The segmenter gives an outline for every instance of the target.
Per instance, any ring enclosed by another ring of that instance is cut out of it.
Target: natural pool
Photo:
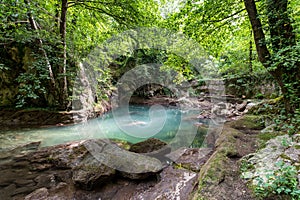
[[[101,138],[117,139],[134,143],[145,140],[150,137],[157,138],[167,142],[171,142],[177,134],[181,134],[181,138],[185,138],[187,136],[194,137],[197,131],[197,127],[195,125],[198,121],[196,117],[200,112],[196,110],[183,110],[173,107],[164,107],[160,106],[153,110],[150,106],[132,105],[126,110],[129,115],[125,114],[124,109],[119,108],[104,115],[98,118],[90,120],[85,123],[60,127],[60,126],[44,128],[31,128],[0,131],[0,150],[9,149],[14,147],[32,142],[41,141],[41,146],[50,146],[78,140]]]

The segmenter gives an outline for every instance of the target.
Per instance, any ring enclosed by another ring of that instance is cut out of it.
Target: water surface
[[[147,134],[151,133],[153,138],[157,138],[167,142],[170,142],[179,131],[182,134],[192,135],[197,132],[197,128],[194,124],[198,121],[195,117],[200,111],[182,110],[172,107],[164,107],[162,112],[159,109],[149,113],[149,106],[134,106],[129,106],[129,111],[130,115],[124,115],[121,109],[110,112],[98,118],[90,120],[88,122],[80,124],[61,127],[57,126],[48,128],[32,128],[0,131],[0,149],[4,149],[13,148],[17,146],[37,141],[41,141],[41,146],[50,146],[78,140],[101,138],[117,139],[127,141],[131,143],[135,143],[147,139]],[[153,128],[156,124],[162,125],[161,124],[163,120],[163,127],[158,127],[159,131]],[[131,134],[128,130],[132,130],[136,134]],[[121,121],[123,128],[119,126]],[[150,129],[154,129],[153,134]],[[151,127],[147,127],[150,123]]]

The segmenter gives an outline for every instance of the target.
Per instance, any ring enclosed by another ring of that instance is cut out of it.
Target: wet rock
[[[5,187],[2,187],[0,191],[0,197],[3,199],[11,199],[12,195],[13,196],[15,189],[16,191],[16,186],[15,184],[11,184]]]
[[[43,200],[47,199],[47,198],[49,195],[48,189],[46,188],[42,188],[38,189],[26,196],[24,200]]]
[[[38,176],[33,180],[37,183],[37,187],[39,188],[44,187],[49,187],[55,185],[55,178],[53,174],[42,174]]]
[[[18,152],[23,153],[37,150],[39,147],[41,143],[40,141],[36,142],[33,142],[17,147],[11,151],[13,152],[11,153],[16,153]]]
[[[128,150],[137,153],[147,153],[159,150],[168,144],[158,139],[154,138],[150,138],[146,140],[142,142],[141,142],[131,145],[130,149]]]
[[[195,172],[199,172],[201,168],[205,163],[209,157],[212,153],[213,150],[210,148],[191,148],[189,149],[184,149],[184,151],[178,159],[174,161],[176,164],[184,168]]]
[[[90,152],[98,161],[111,168],[115,169],[120,172],[124,176],[128,178],[137,179],[144,179],[146,174],[151,175],[160,172],[163,168],[162,163],[157,159],[152,157],[131,152],[125,150],[116,145],[104,140],[88,140],[84,144]]]
[[[139,191],[139,193],[135,193],[131,199],[133,200],[150,199],[188,199],[194,188],[197,183],[197,177],[198,179],[197,173],[189,171],[185,169],[177,169],[170,166],[167,168],[160,174],[161,178],[159,182],[154,186],[147,189],[143,191]]]
[[[81,163],[79,163],[81,164],[71,171],[73,171],[72,179],[75,185],[79,186],[81,188],[86,190],[90,190],[94,188],[96,185],[100,185],[113,177],[115,173],[115,170],[105,165],[94,158],[94,157],[90,155],[84,159]]]
[[[7,159],[5,163],[0,163],[0,170],[2,178],[0,180],[0,195],[1,199],[53,199],[61,200],[86,199],[152,199],[163,197],[169,199],[176,198],[187,199],[195,185],[197,181],[197,174],[191,170],[197,171],[202,164],[205,155],[210,150],[186,149],[177,155],[173,154],[177,158],[177,164],[170,166],[163,165],[161,161],[148,154],[156,153],[167,146],[163,142],[157,141],[151,144],[160,144],[156,146],[150,146],[149,150],[139,154],[125,150],[109,140],[86,140],[88,141],[75,142],[49,147],[42,148],[32,152],[13,154]],[[11,168],[12,165],[25,167],[19,168]],[[172,156],[172,152],[164,156]]]

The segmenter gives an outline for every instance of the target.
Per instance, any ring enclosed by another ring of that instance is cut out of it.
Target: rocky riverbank
[[[32,143],[5,153],[1,152],[0,169],[2,176],[0,180],[1,189],[0,190],[1,199],[30,199],[34,200],[41,199],[119,199],[189,199],[197,183],[199,169],[206,161],[211,153],[212,149],[205,148],[199,149],[180,149],[165,156],[174,157],[180,157],[172,164],[160,159],[152,155],[133,153],[124,149],[124,144],[106,140],[87,140],[89,141],[74,142],[57,146],[38,149],[39,143]],[[101,152],[97,152],[96,156],[88,150],[95,144],[101,148]],[[156,139],[149,139],[148,149],[152,151],[158,143],[154,141]],[[133,149],[137,149],[140,144],[135,144]],[[97,159],[97,155],[101,154],[101,159]]]
[[[267,116],[261,115],[243,115],[253,106],[251,102],[246,101],[217,104],[217,108],[212,107],[210,102],[204,99],[194,101],[181,99],[185,104],[202,102],[203,112],[197,118],[213,118],[215,114],[223,114],[227,122],[217,130],[207,130],[215,128],[198,125],[198,131],[204,131],[208,133],[205,139],[206,148],[182,148],[171,151],[166,143],[152,138],[138,144],[130,144],[119,141],[103,140],[92,140],[73,142],[56,146],[40,148],[39,142],[33,143],[8,151],[2,151],[0,155],[0,170],[1,174],[0,185],[0,193],[1,199],[81,199],[184,199],[200,199],[251,200],[257,199],[253,190],[246,185],[255,185],[255,181],[261,172],[260,167],[264,162],[263,158],[267,158],[269,163],[274,163],[280,160],[293,163],[298,170],[299,144],[298,139],[291,141],[286,136],[267,143],[267,147],[255,153],[261,145],[258,139],[275,130],[270,129],[270,122],[266,121]],[[242,171],[246,162],[250,168]],[[277,150],[273,153],[274,145]],[[230,109],[221,109],[225,107]],[[216,113],[212,112],[213,108]]]
[[[111,109],[111,105],[107,102],[103,101],[100,106],[92,110],[86,110],[64,111],[52,111],[45,109],[26,109],[28,110],[4,109],[0,110],[0,125],[2,128],[2,130],[9,129],[20,128],[24,128],[55,126],[61,126],[73,124],[80,123],[99,116],[107,112]]]
[[[29,109],[25,110],[5,109],[0,110],[0,125],[3,129],[1,130],[27,127],[25,128],[54,126],[63,126],[83,122],[101,115],[111,110],[111,106],[108,102],[104,101],[93,110],[56,111],[51,111],[44,109]],[[254,104],[249,100],[245,100],[225,97],[215,102],[210,97],[196,98],[182,98],[178,99],[166,97],[155,97],[147,99],[138,97],[132,97],[130,103],[133,104],[154,105],[159,104],[159,105],[179,107],[183,109],[196,109],[201,111],[197,117],[202,118],[212,118],[216,112],[223,112],[222,115],[227,118],[227,120],[240,116],[247,112]]]

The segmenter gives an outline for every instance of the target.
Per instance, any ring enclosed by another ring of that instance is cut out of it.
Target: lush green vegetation
[[[114,34],[136,26],[145,26],[153,24],[157,21],[158,16],[157,5],[152,1],[109,1],[70,1],[66,0],[62,1],[53,0],[49,1],[33,1],[27,0],[17,1],[3,0],[0,4],[1,12],[0,16],[1,20],[1,35],[0,42],[1,48],[0,69],[3,73],[11,71],[16,79],[15,83],[18,88],[16,101],[12,103],[18,107],[42,106],[66,108],[68,104],[68,100],[72,92],[72,81],[76,75],[76,64],[83,58],[87,56],[92,49]],[[15,75],[12,71],[18,70]]]
[[[258,177],[256,181],[258,182],[256,187],[254,189],[257,196],[263,199],[264,198],[276,195],[284,195],[289,196],[294,200],[299,199],[300,197],[300,191],[298,187],[297,172],[296,168],[293,166],[289,166],[284,163],[283,161],[276,163],[276,165],[278,169],[270,172],[267,176],[267,181],[262,180],[262,178]]]
[[[237,1],[158,1],[133,1],[123,0],[113,1],[109,0],[103,1],[62,1],[52,0],[46,2],[26,0],[22,1],[1,1],[1,50],[0,71],[5,72],[12,71],[18,90],[15,96],[15,101],[11,104],[20,107],[30,107],[39,106],[66,108],[72,93],[72,85],[77,69],[77,64],[89,54],[91,50],[113,35],[135,27],[164,27],[182,33],[198,42],[212,57],[218,68],[218,73],[224,77],[241,77],[245,74],[259,74],[268,72],[278,84],[284,97],[285,113],[298,115],[300,102],[299,65],[300,56],[299,35],[299,2],[295,0],[266,0],[255,2],[251,0]],[[123,62],[117,66],[129,66],[128,62],[132,58],[139,63],[144,63],[148,60],[167,64],[167,66],[184,75],[180,78],[191,80],[199,78],[186,59],[172,53],[146,49],[135,52],[119,60]],[[240,84],[248,84],[241,79]],[[254,94],[259,98],[263,94]]]
[[[263,104],[254,114],[270,115],[280,129],[290,134],[299,132],[300,118],[300,0],[245,0],[241,1],[229,0],[225,1],[215,0],[159,0],[94,0],[90,1],[78,0],[51,0],[47,1],[37,0],[0,0],[0,102],[8,106],[20,108],[32,108],[39,107],[66,110],[71,104],[73,83],[79,68],[79,63],[90,54],[92,50],[103,42],[115,35],[136,27],[156,27],[168,29],[192,39],[205,49],[217,67],[217,75],[225,79],[236,80],[229,86],[238,91],[250,93],[252,97],[261,98],[266,96],[261,93],[251,93],[246,90],[255,87],[261,81],[274,81],[280,89],[282,98],[277,101]],[[172,69],[179,73],[177,82],[184,80],[200,82],[201,77],[193,68],[188,59],[167,50],[149,49],[138,49],[116,58],[110,65],[103,68],[102,75],[98,81],[99,89],[97,100],[107,99],[114,85],[123,74],[137,65],[152,63],[164,64],[163,71]],[[265,185],[258,185],[256,191],[258,195],[281,194],[283,193],[299,199],[299,191],[296,186],[295,169],[280,164],[277,172],[280,176],[270,175],[270,182]],[[146,71],[140,76],[148,76]]]

